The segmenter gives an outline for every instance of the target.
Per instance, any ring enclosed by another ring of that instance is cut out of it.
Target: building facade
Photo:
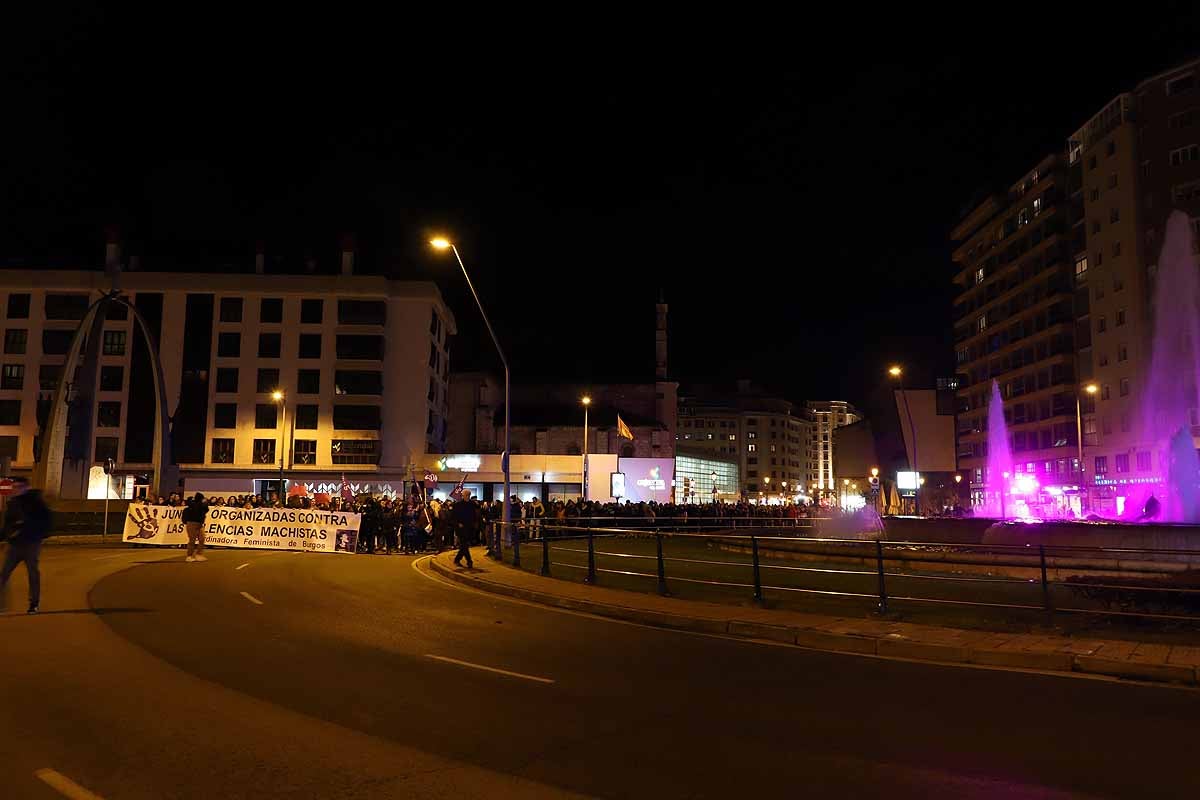
[[[695,457],[727,462],[737,466],[740,486],[736,488],[718,485],[719,494],[738,494],[750,500],[768,500],[807,494],[805,488],[809,482],[809,464],[806,445],[809,439],[810,422],[798,413],[792,402],[768,395],[748,381],[741,380],[733,391],[710,387],[693,387],[680,400],[676,447],[680,453]],[[711,492],[711,478],[701,477],[701,487]]]
[[[352,254],[345,254],[341,275],[290,275],[117,272],[120,290],[149,322],[164,370],[173,456],[187,490],[263,492],[276,489],[281,457],[286,479],[318,484],[334,482],[344,473],[369,472],[380,482],[400,481],[420,454],[445,450],[449,363],[448,337],[455,332],[454,318],[434,284],[354,275]],[[0,271],[5,338],[0,406],[0,456],[8,456],[16,473],[32,470],[46,414],[72,338],[89,305],[112,287],[111,271]],[[117,309],[104,320],[96,381],[91,391],[69,393],[93,398],[91,441],[74,443],[74,478],[64,474],[62,497],[87,497],[94,467],[112,458],[120,473],[144,473],[150,469],[150,439],[155,411],[148,355],[125,309]]]
[[[807,439],[808,444],[807,451],[811,474],[806,481],[809,491],[824,496],[841,491],[840,477],[836,469],[833,431],[840,427],[858,422],[863,418],[856,408],[848,402],[839,400],[809,401],[804,410],[810,423]]]
[[[1167,216],[1177,209],[1189,214],[1194,232],[1200,224],[1200,61],[1194,61],[1141,82],[1134,91],[1118,95],[1069,136],[1063,153],[1050,155],[1001,195],[991,197],[974,209],[954,231],[956,278],[962,291],[955,304],[955,342],[960,380],[959,461],[977,491],[986,481],[986,428],[990,380],[1000,382],[1016,470],[1035,473],[1039,483],[1079,492],[1082,509],[1111,514],[1122,510],[1126,487],[1155,480],[1160,460],[1153,443],[1143,441],[1137,413],[1150,363],[1154,278]],[[1077,426],[1082,433],[1083,459],[1080,463]],[[1094,384],[1095,394],[1081,390]]]

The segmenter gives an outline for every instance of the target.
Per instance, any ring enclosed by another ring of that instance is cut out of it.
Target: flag
[[[426,472],[424,475],[424,488],[428,490],[436,489],[438,485],[438,479],[436,474],[432,472]]]
[[[617,417],[617,428],[618,436],[632,441],[634,437],[630,429],[618,414]]]
[[[353,501],[354,497],[350,486],[346,480],[344,472],[341,477],[340,496],[345,501]]]
[[[305,484],[301,482],[293,482],[288,486],[287,495],[289,498],[294,497],[306,497],[308,493]]]
[[[461,499],[464,484],[467,473],[463,473],[462,477],[453,490],[449,494],[450,499],[457,501]]]

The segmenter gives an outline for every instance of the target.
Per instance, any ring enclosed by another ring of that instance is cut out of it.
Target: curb
[[[564,597],[547,592],[517,587],[476,577],[440,564],[435,556],[428,561],[431,570],[443,578],[483,591],[549,606],[672,630],[732,636],[752,640],[769,641],[829,652],[878,656],[947,664],[970,664],[1054,672],[1092,674],[1154,682],[1200,685],[1200,668],[1186,665],[1133,662],[1064,652],[980,649],[961,644],[937,644],[895,635],[876,637],[826,631],[820,629],[768,624],[754,621],[709,619]]]

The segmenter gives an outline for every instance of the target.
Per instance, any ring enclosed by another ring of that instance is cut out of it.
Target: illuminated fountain
[[[987,488],[985,503],[974,510],[977,515],[1001,518],[1007,518],[1014,511],[1008,507],[1009,482],[1013,472],[1013,464],[1003,406],[1003,400],[997,381],[993,380],[991,401],[988,410],[987,469],[986,484]]]

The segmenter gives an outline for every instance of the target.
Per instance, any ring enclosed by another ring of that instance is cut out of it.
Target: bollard
[[[757,536],[751,535],[752,549],[753,570],[754,590],[754,603],[763,604],[763,593],[761,583],[759,558],[757,542]]]
[[[662,596],[669,596],[670,594],[666,583],[665,574],[665,568],[661,533],[656,531],[657,568],[658,576],[658,593]]]
[[[517,523],[511,523],[511,534],[513,538],[512,548],[512,566],[519,569],[521,566],[520,552],[521,534],[521,530]]]
[[[879,614],[887,614],[887,597],[885,579],[883,549],[881,540],[876,540],[879,602]]]
[[[543,576],[550,576],[550,562],[549,555],[548,536],[546,531],[543,531],[541,536],[542,546],[542,564],[540,574]]]
[[[1047,573],[1047,569],[1045,551],[1044,545],[1039,545],[1039,550],[1043,606],[1047,614],[1052,614],[1053,609],[1051,603]]]
[[[595,555],[594,548],[594,540],[592,530],[588,529],[587,534],[588,556],[587,576],[584,581],[589,584],[594,584],[596,580]]]

